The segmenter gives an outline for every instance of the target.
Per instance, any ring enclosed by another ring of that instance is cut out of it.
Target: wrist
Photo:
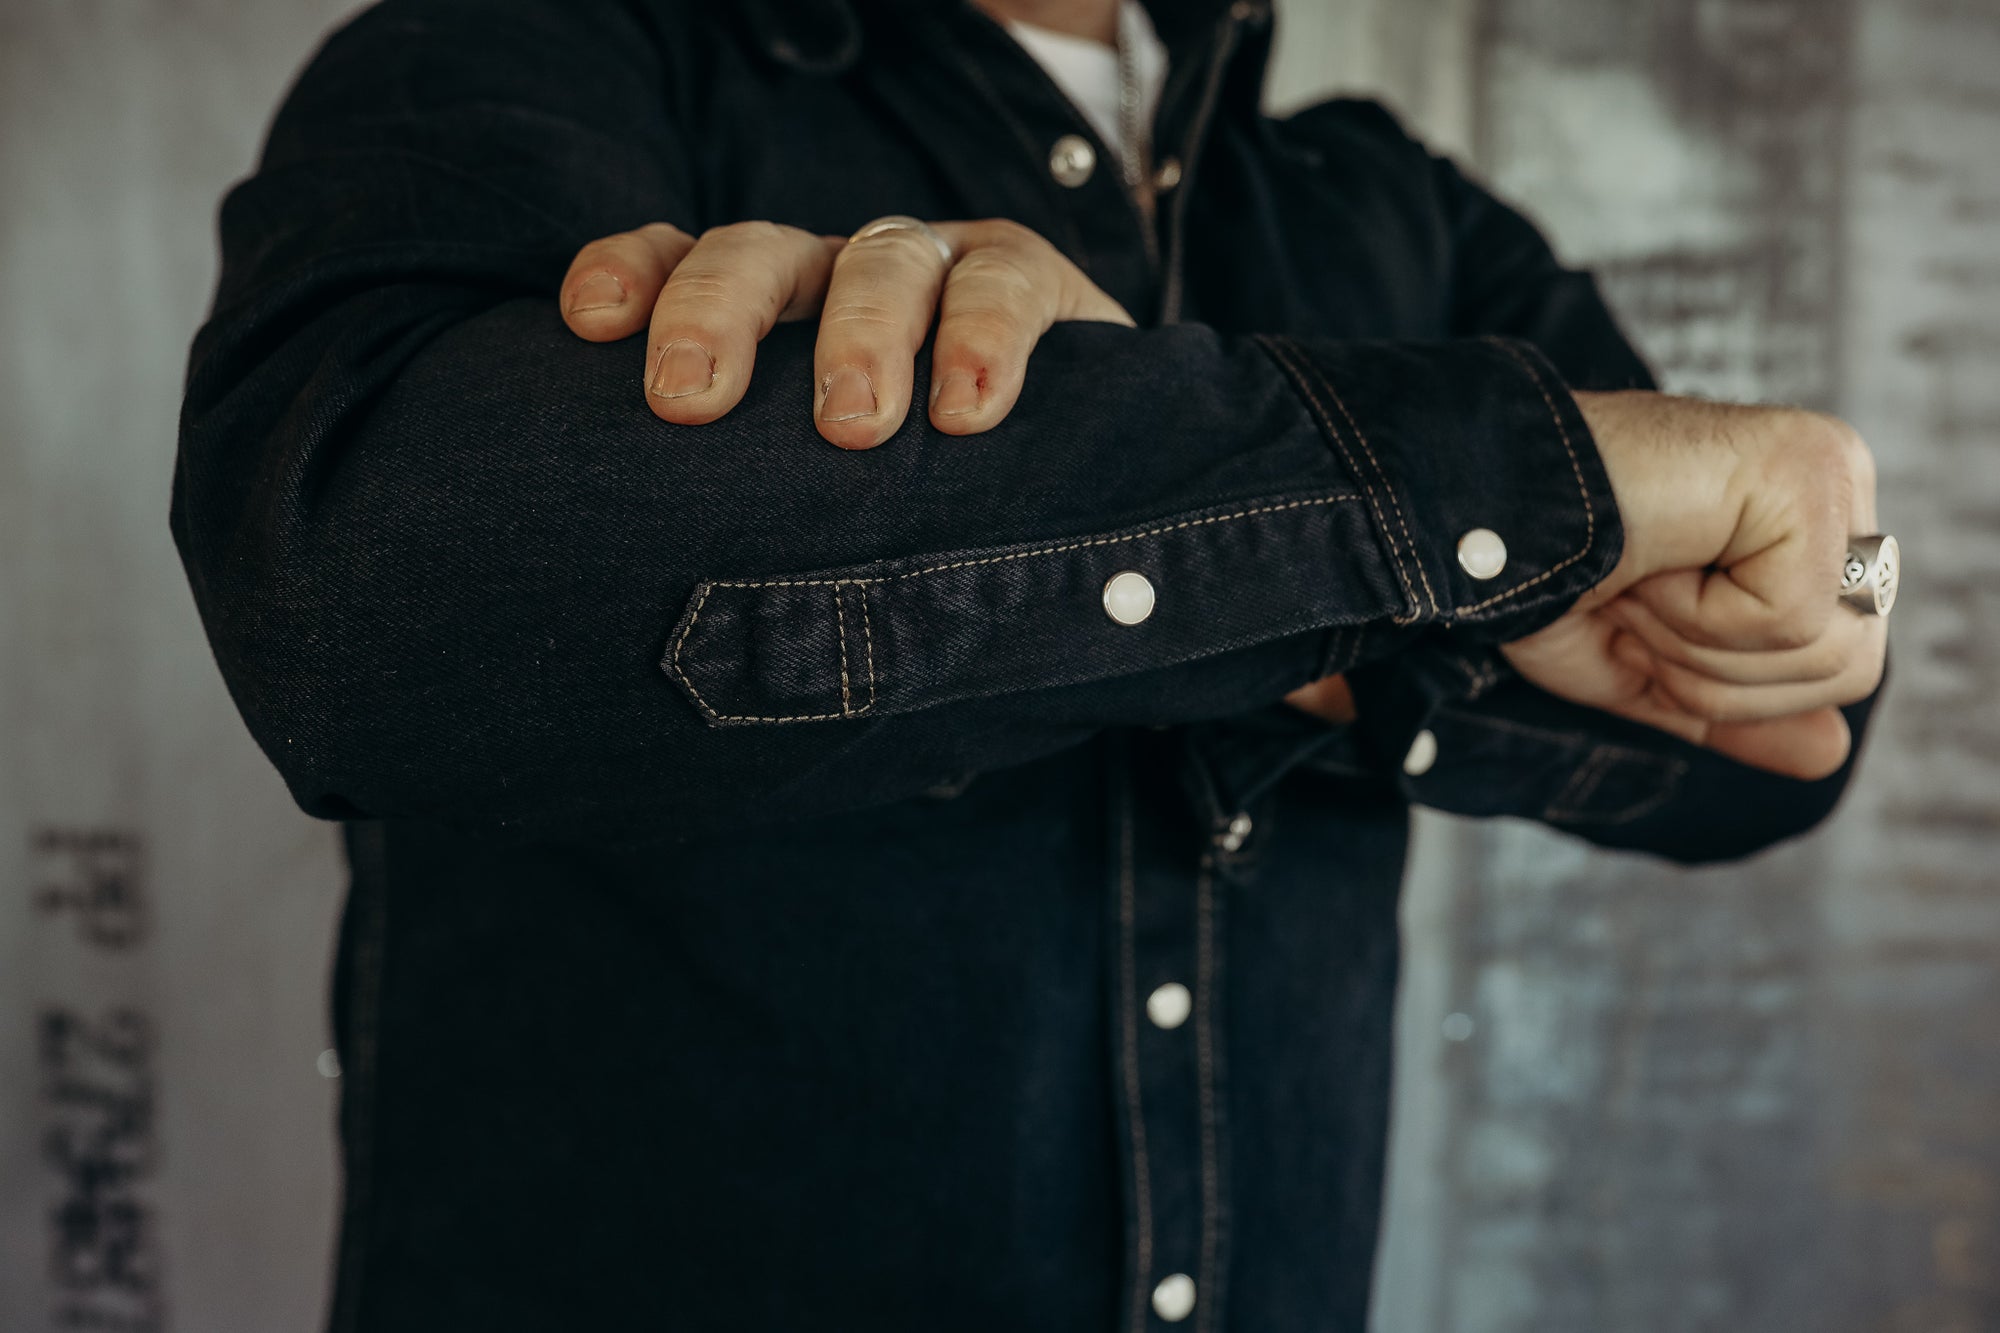
[[[1726,547],[1742,507],[1739,452],[1735,445],[1747,423],[1729,418],[1757,411],[1645,391],[1577,392],[1572,395],[1598,449],[1624,529],[1626,543],[1617,566],[1584,600],[1599,604],[1655,573],[1705,566]]]

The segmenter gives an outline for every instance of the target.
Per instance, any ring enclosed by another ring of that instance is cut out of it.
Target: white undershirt
[[[1118,54],[1109,44],[1011,20],[1005,26],[1021,46],[1034,58],[1105,143],[1123,158],[1132,150],[1124,141]],[[1167,52],[1139,0],[1123,0],[1119,14],[1120,36],[1132,52],[1140,91],[1141,123],[1150,127],[1167,74]]]

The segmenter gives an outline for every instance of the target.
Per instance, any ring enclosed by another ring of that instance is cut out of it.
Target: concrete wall
[[[1883,523],[1903,535],[1911,572],[1891,648],[1896,682],[1859,788],[1836,823],[1815,838],[1734,869],[1692,874],[1591,854],[1535,830],[1429,823],[1409,899],[1411,938],[1391,1226],[1377,1327],[1397,1333],[2000,1330],[2000,716],[1993,704],[2000,631],[1989,571],[2000,551],[2000,5],[1996,0],[1424,0],[1318,9],[1295,1],[1284,74],[1382,87],[1438,138],[1464,144],[1491,180],[1541,219],[1567,257],[1594,266],[1673,389],[1803,403],[1845,414],[1872,440],[1882,467]],[[1463,60],[1452,80],[1411,52]]]
[[[1566,255],[1595,265],[1676,388],[1831,406],[1859,423],[1882,457],[1885,523],[1903,536],[1911,570],[1894,645],[1897,685],[1857,797],[1825,834],[1737,869],[1692,875],[1594,855],[1535,831],[1425,820],[1411,886],[1398,1129],[1377,1325],[1387,1333],[2000,1331],[2000,872],[1991,868],[2000,818],[2000,641],[1989,571],[2000,561],[2000,87],[2000,0],[1280,0],[1279,104],[1335,87],[1380,89],[1435,141],[1467,157],[1540,216]],[[322,983],[340,881],[330,831],[296,815],[236,721],[208,660],[163,527],[182,354],[212,284],[214,200],[244,168],[287,77],[346,0],[10,0],[0,8],[0,1328],[258,1333],[317,1325],[335,1191]]]

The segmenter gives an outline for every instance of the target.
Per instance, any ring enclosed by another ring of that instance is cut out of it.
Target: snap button
[[[1457,545],[1457,555],[1462,568],[1473,578],[1482,580],[1491,579],[1502,572],[1506,564],[1507,552],[1504,540],[1495,532],[1486,528],[1476,528],[1464,534]]]
[[[1148,1017],[1158,1029],[1171,1030],[1182,1025],[1191,1013],[1191,993],[1185,985],[1177,982],[1169,982],[1158,987],[1147,997],[1146,1010]]]
[[[1219,846],[1226,852],[1234,852],[1240,849],[1249,836],[1254,827],[1251,817],[1244,813],[1238,813],[1231,819],[1224,832],[1218,839]]]
[[[1415,736],[1403,762],[1403,770],[1409,777],[1421,777],[1434,766],[1438,755],[1438,743],[1433,731],[1424,728]]]
[[[1184,1273],[1174,1273],[1163,1279],[1153,1290],[1151,1302],[1157,1315],[1165,1322],[1180,1322],[1188,1317],[1195,1305],[1196,1291],[1193,1279]]]
[[[1123,571],[1114,575],[1104,586],[1102,599],[1105,611],[1113,621],[1121,625],[1132,626],[1143,622],[1152,614],[1155,604],[1155,591],[1152,584],[1141,574],[1135,571]]]
[[[1096,163],[1096,153],[1089,140],[1079,135],[1069,134],[1059,138],[1051,148],[1048,163],[1050,172],[1054,180],[1061,185],[1070,188],[1080,187],[1092,177]]]
[[[1160,163],[1154,175],[1154,188],[1160,192],[1170,191],[1178,185],[1182,178],[1182,166],[1176,157],[1169,156]]]

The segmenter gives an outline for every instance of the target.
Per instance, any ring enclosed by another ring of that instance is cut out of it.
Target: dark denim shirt
[[[1154,141],[1181,169],[1149,217],[1106,166],[1071,186],[1050,175],[1051,146],[1092,130],[999,26],[951,0],[801,0],[721,6],[678,0],[390,0],[332,38],[285,101],[258,171],[224,203],[221,290],[193,352],[171,517],[198,604],[243,717],[308,812],[346,821],[354,878],[336,981],[347,1183],[335,1329],[1091,1329],[1164,1327],[1152,1293],[1176,1274],[1192,1279],[1197,1330],[1362,1329],[1381,1193],[1406,802],[1535,819],[1599,842],[1692,861],[1743,855],[1821,819],[1846,780],[1792,784],[1543,695],[1511,675],[1493,649],[1554,620],[1617,562],[1622,534],[1608,481],[1569,390],[1650,384],[1587,277],[1560,267],[1533,228],[1364,102],[1331,102],[1278,122],[1258,112],[1270,17],[1258,3],[1151,5],[1172,61]],[[1142,325],[1058,325],[1036,351],[1018,409],[987,435],[947,438],[921,416],[867,454],[827,446],[809,421],[812,328],[783,326],[762,345],[748,398],[717,425],[672,427],[643,404],[641,341],[593,346],[564,331],[553,293],[583,241],[659,219],[689,230],[754,217],[840,234],[882,214],[1017,218],[1052,240]],[[1286,690],[1339,670],[1354,681],[1361,722],[1333,728],[1276,704]],[[1133,626],[1105,614],[1103,586],[1125,570],[1150,581],[1155,609]],[[1504,537],[1505,570],[1475,580],[1454,550],[1478,526]],[[1420,731],[1436,762],[1404,764]]]

